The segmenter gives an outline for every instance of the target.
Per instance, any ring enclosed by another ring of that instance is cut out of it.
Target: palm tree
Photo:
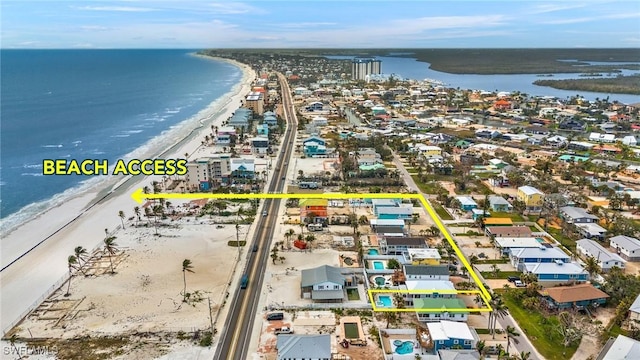
[[[121,222],[123,229],[125,228],[124,221],[125,215],[124,211],[120,210],[118,213],[119,218],[120,216]]]
[[[492,332],[492,339],[495,339],[495,331],[497,319],[508,315],[508,310],[505,304],[500,296],[494,294],[491,301],[491,307],[494,309],[491,313],[490,320],[493,316],[493,323],[490,328]]]
[[[592,256],[590,256],[586,259],[585,264],[585,269],[589,274],[590,278],[593,278],[594,274],[598,274],[602,271],[598,263],[598,260]]]
[[[134,214],[136,215],[137,219],[136,226],[138,221],[139,222],[141,219],[141,213],[140,208],[139,206],[135,206],[134,209]]]
[[[186,292],[186,272],[194,273],[193,268],[192,262],[188,259],[184,259],[182,264],[183,280],[184,285],[183,292],[183,302],[186,302],[187,293]]]
[[[478,352],[480,356],[480,359],[484,359],[485,354],[487,350],[485,341],[483,340],[481,340],[476,343],[476,349]]]
[[[83,272],[84,276],[86,274],[83,269],[83,266],[81,266],[81,261],[84,261],[86,265],[86,261],[85,257],[88,252],[85,248],[81,246],[77,246],[76,248],[75,246],[74,253],[76,258],[78,262],[78,266],[79,270]]]
[[[520,332],[517,332],[516,328],[512,326],[507,326],[505,330],[506,330],[507,340],[507,345],[506,352],[509,353],[509,350],[511,341],[512,341],[516,344],[520,343],[519,342],[516,338],[520,336]]]
[[[118,245],[115,242],[116,237],[114,236],[110,236],[104,239],[104,250],[108,253],[109,257],[111,270],[111,274],[115,274],[113,266],[112,257],[112,256],[116,254]]]
[[[76,267],[77,263],[77,259],[74,255],[70,255],[68,258],[68,267],[69,275],[67,292],[63,295],[66,297],[70,296],[70,287],[71,279],[73,275],[73,271]]]
[[[434,225],[432,225],[431,227],[430,225],[429,231],[431,234],[431,236],[438,236],[440,234],[440,230],[438,226]]]
[[[529,360],[531,356],[531,353],[529,352],[525,352],[523,351],[518,354],[515,355],[515,359],[518,360]]]
[[[290,240],[293,235],[295,235],[295,233],[294,229],[290,228],[285,232],[285,234],[284,235],[287,240],[287,247],[290,248]]]

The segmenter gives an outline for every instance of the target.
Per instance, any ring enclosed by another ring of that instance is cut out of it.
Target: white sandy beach
[[[67,258],[76,246],[82,246],[90,250],[101,246],[104,235],[104,229],[114,230],[120,226],[119,210],[125,211],[127,218],[133,216],[133,208],[140,205],[131,200],[130,194],[136,189],[150,185],[152,181],[161,181],[161,177],[137,177],[126,182],[96,206],[90,207],[96,200],[103,196],[105,188],[97,189],[81,194],[62,205],[46,212],[3,237],[0,243],[0,255],[2,267],[14,262],[0,273],[0,302],[1,306],[0,323],[4,333],[30,309],[34,303],[41,301],[43,296],[49,295],[53,286],[63,279],[67,273]],[[219,126],[225,120],[239,107],[245,94],[250,91],[251,82],[255,79],[255,73],[248,66],[235,62],[243,71],[242,82],[225,95],[218,109],[209,109],[209,114],[201,114],[205,119],[200,127],[188,138],[177,145],[168,143],[164,150],[150,156],[161,154],[168,149],[172,149],[171,153],[165,154],[163,158],[183,158],[185,153],[192,154],[200,147],[202,138],[211,131],[210,125]],[[168,241],[161,246],[180,254],[179,250],[184,244]],[[20,256],[40,242],[43,243],[18,260]],[[125,233],[120,231],[113,235],[119,237]],[[63,228],[62,227],[78,216],[78,218]]]

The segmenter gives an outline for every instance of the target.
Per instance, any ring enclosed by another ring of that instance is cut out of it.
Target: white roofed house
[[[584,257],[586,258],[593,257],[597,262],[603,272],[608,272],[613,267],[617,267],[623,269],[626,261],[618,255],[607,250],[601,245],[595,241],[588,239],[584,239],[576,241],[576,251]]]
[[[534,274],[537,278],[538,283],[544,287],[549,287],[558,285],[575,283],[587,281],[589,278],[589,274],[578,264],[574,262],[566,263],[559,261],[548,263],[525,263],[524,265],[523,272]]]
[[[288,334],[279,334],[277,337],[276,349],[277,347],[277,360],[332,360],[331,335],[327,334],[298,335]]]
[[[618,254],[619,255],[626,260],[634,262],[640,261],[640,240],[635,238],[622,235],[618,235],[609,239],[610,243],[610,247],[616,249]]]
[[[607,230],[596,223],[580,223],[575,225],[577,230],[580,235],[588,239],[593,239],[604,240],[605,235],[607,232]]]
[[[622,142],[622,144],[629,146],[635,146],[637,145],[637,141],[636,137],[632,135],[628,135],[623,138],[621,142]]]
[[[563,251],[556,247],[548,248],[544,246],[538,246],[540,247],[522,248],[512,248],[509,255],[512,265],[519,271],[523,271],[525,264],[530,263],[538,263],[547,262],[549,263],[559,261],[566,263],[570,262],[571,258]]]

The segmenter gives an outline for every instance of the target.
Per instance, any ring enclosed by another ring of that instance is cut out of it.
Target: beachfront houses
[[[238,108],[227,122],[227,125],[239,129],[243,129],[241,130],[246,131],[249,129],[250,121],[252,118],[253,114],[252,110],[247,108],[242,107]]]
[[[222,146],[228,146],[232,141],[232,137],[235,141],[236,136],[237,138],[236,128],[232,126],[222,126],[217,129],[216,138],[216,144]]]
[[[450,273],[447,265],[431,265],[433,266],[425,265],[421,265],[417,266],[413,265],[404,265],[403,269],[407,280],[449,280],[450,276]]]
[[[425,237],[385,237],[380,237],[379,242],[380,250],[383,254],[388,255],[401,255],[409,249],[424,249],[428,248]]]
[[[445,320],[437,322],[432,322],[427,324],[428,332],[434,346],[433,351],[437,354],[439,350],[459,348],[460,349],[474,349],[479,340],[479,336],[473,328],[469,327],[466,323]]]
[[[549,287],[558,285],[574,283],[587,281],[589,277],[588,273],[577,263],[573,262],[565,263],[561,261],[547,263],[543,262],[529,263],[525,263],[522,272],[535,275],[539,284],[545,287]]]
[[[262,116],[264,112],[264,95],[262,92],[252,91],[246,97],[244,106],[247,108],[252,110],[254,114]]]
[[[613,267],[624,268],[626,261],[620,256],[607,250],[596,241],[588,239],[584,239],[576,241],[576,252],[586,258],[593,257],[597,261],[600,268],[603,272],[608,272]]]
[[[609,295],[598,289],[588,283],[583,283],[570,286],[563,286],[544,288],[538,291],[544,301],[543,303],[548,309],[559,310],[573,309],[580,310],[590,306],[599,306],[605,304]]]
[[[597,222],[600,219],[596,216],[588,213],[585,209],[577,207],[570,206],[566,206],[559,209],[559,214],[562,219],[566,222],[570,224],[593,223]]]
[[[304,155],[307,157],[327,157],[327,152],[326,141],[320,137],[315,135],[307,138],[302,141]]]
[[[513,249],[524,248],[538,248],[542,245],[538,238],[530,237],[495,237],[495,245],[502,255],[509,255]]]
[[[279,334],[277,337],[276,347],[277,353],[277,360],[328,360],[332,359],[331,335],[327,334],[293,335],[295,334]]]

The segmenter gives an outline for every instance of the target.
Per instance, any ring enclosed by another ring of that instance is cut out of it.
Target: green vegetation
[[[442,188],[442,186],[438,183],[434,181],[426,182],[422,182],[418,176],[416,175],[411,175],[411,177],[418,186],[422,192],[426,193],[427,194],[437,194]]]
[[[505,264],[509,263],[509,260],[505,258],[501,259],[490,259],[480,260],[476,261],[476,264]]]
[[[589,78],[575,79],[553,80],[538,80],[534,81],[534,85],[547,86],[558,89],[609,93],[628,94],[640,94],[640,75],[623,76],[621,75],[613,78]]]
[[[356,339],[360,337],[360,336],[357,323],[344,323],[345,337],[349,339]]]
[[[491,211],[491,217],[494,218],[509,218],[514,222],[523,222],[527,221],[523,216],[515,212],[495,212]]]
[[[571,358],[577,349],[577,345],[566,347],[562,346],[563,340],[561,333],[557,330],[560,324],[556,315],[549,315],[523,308],[521,302],[515,295],[519,290],[502,291],[504,301],[508,308],[510,313],[542,356],[550,360],[561,360]]]
[[[435,202],[432,202],[431,204],[434,210],[442,220],[453,220],[453,217],[439,204]]]
[[[109,359],[124,355],[124,349],[130,345],[130,339],[123,337],[92,337],[87,336],[71,339],[26,339],[24,340],[29,347],[40,348],[48,348],[56,351],[56,358],[61,359],[77,359],[98,360]]]
[[[494,277],[494,273],[490,271],[485,271],[481,272],[482,276],[486,279],[506,279],[511,276],[513,276],[520,277],[521,273],[522,272],[514,271],[503,271],[499,270],[496,274],[497,276]]]
[[[357,289],[347,289],[347,294],[348,300],[356,301],[361,299],[360,298],[360,297]]]
[[[548,227],[546,231],[550,234],[559,242],[567,248],[571,250],[573,252],[575,252],[576,248],[576,242],[562,233],[562,230],[556,228],[550,227]]]
[[[238,243],[239,242],[231,240],[233,241],[228,241],[228,246],[234,247],[238,247]],[[239,244],[240,247],[242,247],[246,245],[246,241],[240,241]]]

